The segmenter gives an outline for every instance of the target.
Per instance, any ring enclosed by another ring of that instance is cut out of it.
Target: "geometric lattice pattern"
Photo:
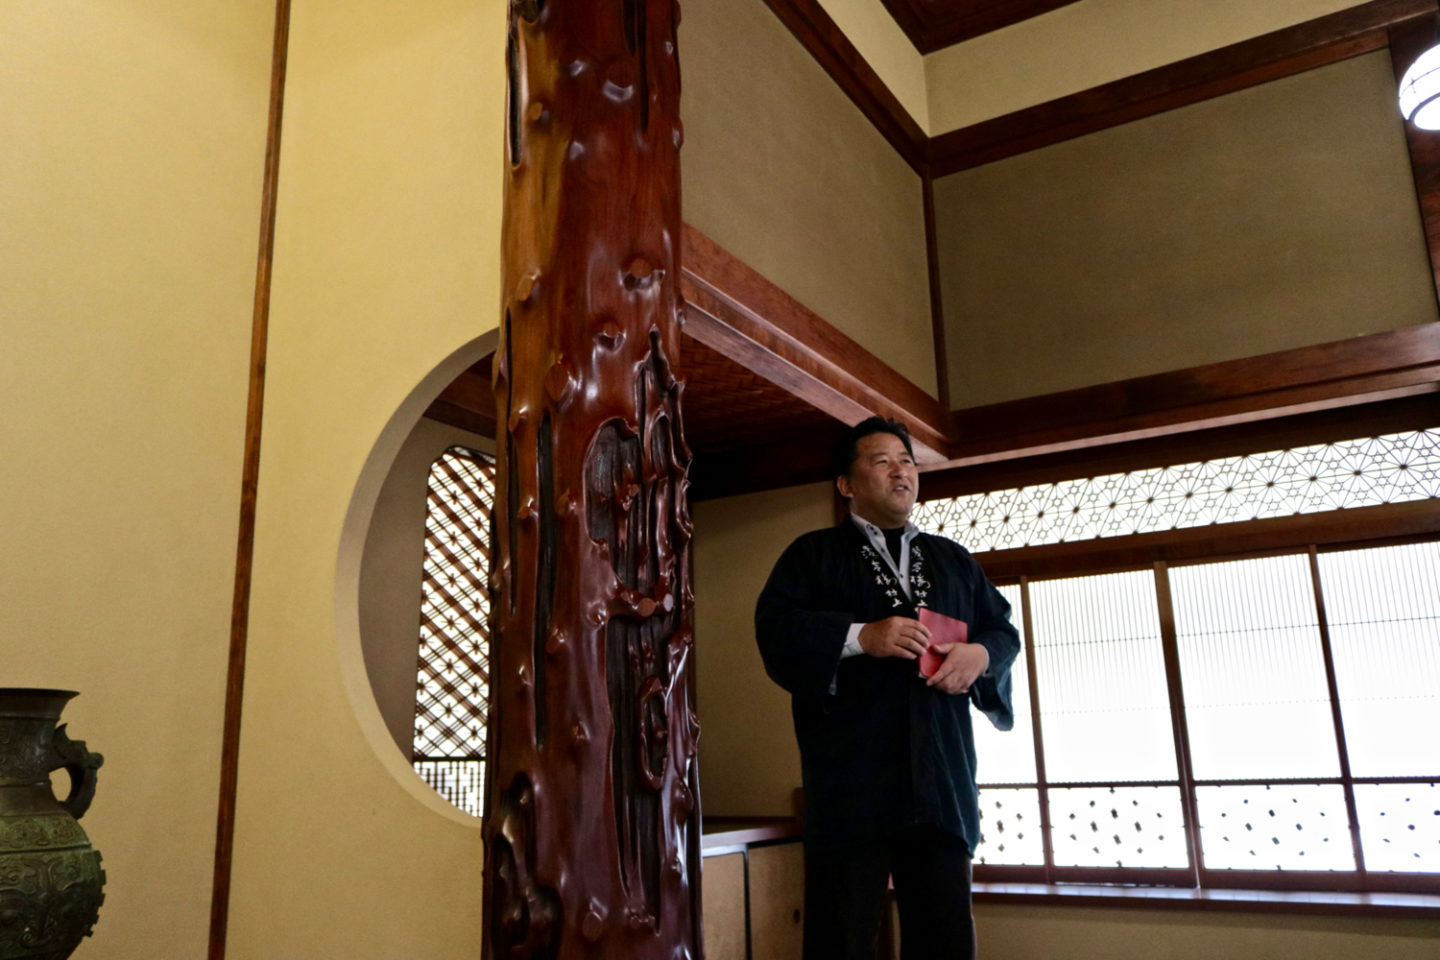
[[[1343,789],[1340,785],[1269,784],[1250,785],[1198,786],[1196,796],[1204,864],[1209,869],[1350,871],[1356,869]]]
[[[979,808],[981,838],[975,857],[976,864],[1043,866],[1044,858],[1038,792],[1036,788],[998,788],[986,787],[981,789]]]
[[[1182,868],[1188,865],[1183,811],[1178,787],[1115,787],[1049,789],[1051,838],[1056,866],[1070,867],[1127,867]]]
[[[1425,499],[1440,496],[1440,430],[1422,430],[984,493],[918,503],[911,518],[924,531],[948,536],[976,552],[1025,547]]]
[[[1440,787],[1432,783],[1356,784],[1355,794],[1363,851],[1368,871],[1440,873]]]
[[[417,692],[412,760],[416,770],[441,795],[461,809],[478,817],[482,811],[489,673],[489,590],[491,517],[495,496],[495,466],[487,456],[454,446],[436,459],[430,470],[423,573]]]

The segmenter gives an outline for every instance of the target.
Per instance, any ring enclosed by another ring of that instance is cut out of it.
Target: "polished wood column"
[[[508,166],[503,249],[503,327],[494,372],[499,458],[486,840],[486,956],[493,958],[678,958],[699,956],[699,807],[693,691],[691,525],[685,493],[689,456],[681,425],[679,384],[672,365],[679,353],[679,79],[675,0],[511,0],[509,28]]]

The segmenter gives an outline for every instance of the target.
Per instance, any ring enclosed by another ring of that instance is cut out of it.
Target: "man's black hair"
[[[879,433],[888,433],[899,438],[913,460],[914,453],[908,429],[903,423],[877,416],[872,416],[856,424],[847,431],[835,448],[832,466],[832,475],[837,478],[841,476],[848,476],[851,465],[859,455],[858,444],[863,437]]]

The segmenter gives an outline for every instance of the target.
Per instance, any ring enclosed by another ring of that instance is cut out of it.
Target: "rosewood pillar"
[[[486,829],[486,957],[493,958],[683,958],[700,956],[698,785],[695,764],[690,538],[680,393],[671,365],[679,352],[679,73],[675,47],[678,10],[673,0],[511,0],[509,27],[508,181],[505,207],[502,340],[495,368],[501,509],[496,510],[490,760]]]

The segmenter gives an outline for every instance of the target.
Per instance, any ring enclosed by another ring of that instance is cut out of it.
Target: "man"
[[[806,877],[804,952],[806,960],[873,959],[888,879],[892,876],[899,909],[903,960],[973,958],[974,936],[970,904],[970,861],[979,839],[976,767],[969,705],[973,701],[1000,730],[1011,728],[1010,667],[1019,650],[1018,634],[1009,621],[1009,606],[963,547],[947,539],[922,533],[908,521],[918,490],[918,472],[905,426],[876,416],[853,427],[836,453],[835,482],[851,514],[836,527],[801,536],[782,553],[758,601],[755,630],[767,673],[792,695],[792,713],[802,760]],[[915,618],[922,606],[966,623],[969,642],[936,646],[943,660],[928,680],[920,675],[917,660],[931,643],[930,631]]]

